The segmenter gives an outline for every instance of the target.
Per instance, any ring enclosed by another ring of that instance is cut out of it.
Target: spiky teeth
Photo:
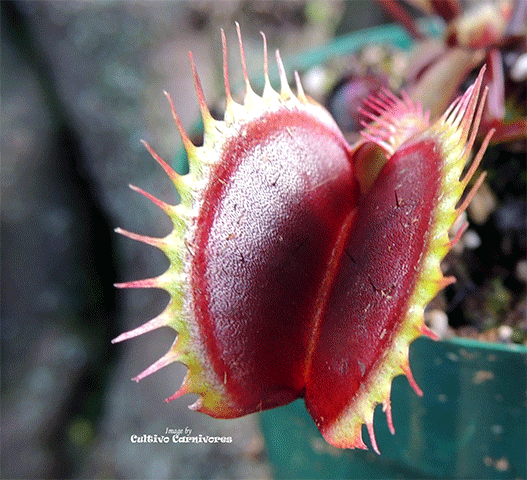
[[[374,450],[379,451],[372,429],[375,405],[382,403],[392,432],[390,393],[392,378],[403,373],[418,394],[422,393],[412,377],[408,361],[409,344],[420,335],[434,336],[423,323],[424,306],[452,279],[443,277],[439,265],[453,241],[448,239],[448,229],[473,196],[456,205],[482,157],[489,135],[464,177],[460,177],[473,145],[482,111],[477,105],[483,75],[432,127],[419,106],[386,92],[368,102],[374,122],[366,127],[361,141],[351,148],[326,110],[305,95],[297,74],[297,95],[290,90],[279,54],[280,92],[274,90],[269,81],[266,44],[264,35],[264,88],[262,97],[251,90],[240,31],[237,25],[246,94],[242,105],[233,101],[230,89],[225,36],[222,32],[226,108],[223,121],[211,118],[192,56],[191,64],[204,127],[204,146],[196,147],[184,130],[170,95],[166,95],[189,159],[190,173],[181,177],[145,142],[145,147],[173,181],[182,202],[171,206],[137,187],[130,187],[148,198],[172,219],[173,230],[162,239],[116,230],[130,238],[159,248],[170,260],[168,271],[154,278],[122,283],[117,287],[165,289],[171,298],[163,313],[145,324],[114,339],[116,343],[167,325],[179,333],[168,353],[136,377],[136,381],[177,360],[189,367],[184,383],[168,401],[193,392],[200,398],[190,407],[215,417],[230,418],[278,406],[304,396],[307,408],[328,442],[340,447],[366,447],[361,437],[361,424],[366,424]]]
[[[423,112],[421,105],[413,102],[403,90],[401,100],[387,89],[384,89],[376,95],[370,96],[364,103],[367,108],[362,110],[363,115],[370,119],[374,123],[360,122],[366,128],[360,133],[363,137],[381,147],[389,158],[405,142],[417,134],[422,132],[429,127],[429,112]]]
[[[145,146],[173,181],[181,197],[181,205],[170,206],[138,188],[132,188],[146,196],[172,218],[174,230],[162,240],[117,230],[131,238],[158,247],[169,257],[171,264],[168,271],[156,278],[119,284],[120,287],[146,287],[163,288],[171,293],[171,301],[163,313],[145,325],[118,337],[115,341],[120,341],[161,326],[170,326],[178,331],[178,338],[168,355],[135,378],[140,379],[173,361],[180,361],[190,368],[183,385],[172,399],[190,391],[202,395],[194,407],[215,416],[230,417],[289,402],[300,395],[303,388],[297,371],[302,371],[302,351],[292,352],[289,344],[297,335],[299,347],[309,327],[310,314],[338,226],[353,204],[355,188],[349,161],[349,148],[338,128],[325,109],[306,97],[297,76],[298,95],[294,95],[289,87],[280,57],[277,52],[281,83],[279,94],[269,82],[266,48],[264,58],[265,87],[261,97],[253,92],[248,79],[242,42],[238,27],[246,93],[243,105],[233,101],[230,90],[225,37],[222,31],[227,109],[223,121],[214,120],[208,110],[192,55],[191,64],[205,130],[203,147],[193,145],[182,126],[170,96],[166,95],[189,158],[190,173],[182,177],[172,170],[145,141]],[[304,279],[310,285],[307,289],[295,287],[292,278]],[[296,333],[285,335],[284,327],[289,321]]]

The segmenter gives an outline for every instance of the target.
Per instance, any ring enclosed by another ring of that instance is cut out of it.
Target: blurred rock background
[[[129,380],[157,359],[171,346],[174,333],[166,329],[116,346],[109,343],[117,334],[141,324],[161,311],[168,299],[161,291],[116,291],[111,283],[157,275],[166,268],[166,260],[160,252],[113,234],[115,226],[154,236],[165,235],[169,222],[151,203],[126,188],[131,182],[169,202],[175,201],[173,186],[138,141],[144,137],[169,161],[182,147],[162,90],[171,92],[184,125],[190,129],[198,117],[187,52],[192,49],[209,103],[222,97],[220,27],[225,28],[234,60],[237,56],[234,21],[241,23],[250,71],[261,72],[261,30],[267,34],[270,52],[279,46],[283,57],[322,44],[338,34],[386,21],[379,7],[370,2],[250,1],[105,1],[5,1],[1,2],[2,200],[2,349],[2,439],[0,475],[4,478],[267,478],[271,475],[256,416],[230,421],[217,421],[184,408],[193,401],[187,397],[168,404],[163,401],[179,387],[185,368],[174,364],[137,384]],[[215,445],[131,444],[130,434],[163,434],[166,428],[188,428],[196,434],[233,436],[232,444]],[[239,61],[230,65],[234,84],[240,79]]]

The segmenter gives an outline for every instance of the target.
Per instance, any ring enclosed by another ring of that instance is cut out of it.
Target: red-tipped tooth
[[[178,360],[178,355],[174,351],[170,350],[162,357],[153,364],[131,380],[138,382],[144,378],[156,372],[162,368]]]
[[[387,424],[390,432],[393,436],[395,434],[395,430],[393,422],[392,412],[391,405],[390,397],[389,394],[385,400],[384,399],[383,406],[383,411],[384,413],[385,411]]]
[[[119,336],[112,340],[112,343],[118,343],[146,333],[154,330],[163,326],[167,326],[170,320],[163,313],[152,319],[146,323],[134,329],[124,333],[120,334]]]
[[[366,423],[366,425],[372,446],[373,450],[379,455],[380,455],[380,451],[377,444],[374,432],[373,420],[371,421]]]
[[[408,362],[401,364],[401,367],[404,373],[407,378],[410,385],[415,392],[419,397],[423,397],[423,392],[415,380],[412,373]]]
[[[130,232],[119,227],[114,230],[117,233],[139,242],[154,246],[162,250],[166,244],[165,240],[161,238],[147,236]]]
[[[430,338],[435,341],[439,340],[439,338],[437,334],[430,329],[423,323],[422,325],[421,325],[419,330],[421,335],[426,336]]]

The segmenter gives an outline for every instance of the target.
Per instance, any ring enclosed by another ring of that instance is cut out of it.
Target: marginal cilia
[[[423,395],[411,373],[408,357],[409,344],[420,335],[435,336],[424,324],[423,309],[438,292],[456,279],[442,275],[439,263],[462,234],[466,225],[451,239],[448,232],[485,178],[481,175],[460,204],[460,199],[476,170],[491,137],[489,132],[464,175],[481,119],[486,90],[482,94],[483,70],[464,94],[457,98],[439,119],[431,123],[426,113],[403,93],[402,100],[386,90],[366,100],[368,124],[364,124],[361,140],[350,146],[328,112],[305,94],[296,72],[296,95],[290,89],[278,50],[276,55],[280,76],[280,92],[273,90],[269,79],[266,41],[264,35],[264,87],[262,97],[251,90],[240,31],[237,25],[246,94],[242,105],[233,101],[229,84],[226,39],[222,33],[226,107],[223,121],[211,118],[191,54],[191,64],[204,127],[204,145],[194,146],[182,125],[169,94],[165,93],[189,159],[189,174],[177,174],[146,142],[142,142],[173,182],[182,201],[172,206],[132,185],[171,217],[173,229],[165,238],[154,238],[117,229],[123,235],[158,248],[171,260],[168,270],[157,277],[117,284],[118,288],[161,288],[171,295],[165,310],[151,321],[114,339],[116,343],[164,326],[172,327],[178,335],[168,353],[135,378],[136,382],[176,360],[189,368],[182,385],[167,401],[191,392],[200,396],[189,408],[220,418],[233,418],[286,404],[303,397],[308,411],[328,443],[341,448],[366,448],[360,431],[365,423],[373,449],[379,452],[373,429],[374,406],[382,403],[390,430],[394,433],[390,404],[391,380],[403,373],[417,394]]]

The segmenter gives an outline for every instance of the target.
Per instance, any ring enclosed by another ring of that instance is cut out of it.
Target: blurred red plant
[[[458,0],[407,0],[400,2],[393,0],[379,0],[385,10],[417,40],[417,45],[410,57],[404,80],[404,87],[412,99],[430,111],[432,119],[441,114],[453,99],[471,82],[483,64],[488,66],[483,82],[489,89],[488,99],[482,119],[482,133],[494,127],[495,133],[492,140],[494,144],[522,140],[527,136],[526,97],[527,63],[527,0],[506,0],[498,2],[471,2],[466,5]],[[414,16],[410,15],[408,6],[428,16],[437,15],[445,24],[444,36],[439,39],[426,36],[420,30]]]

